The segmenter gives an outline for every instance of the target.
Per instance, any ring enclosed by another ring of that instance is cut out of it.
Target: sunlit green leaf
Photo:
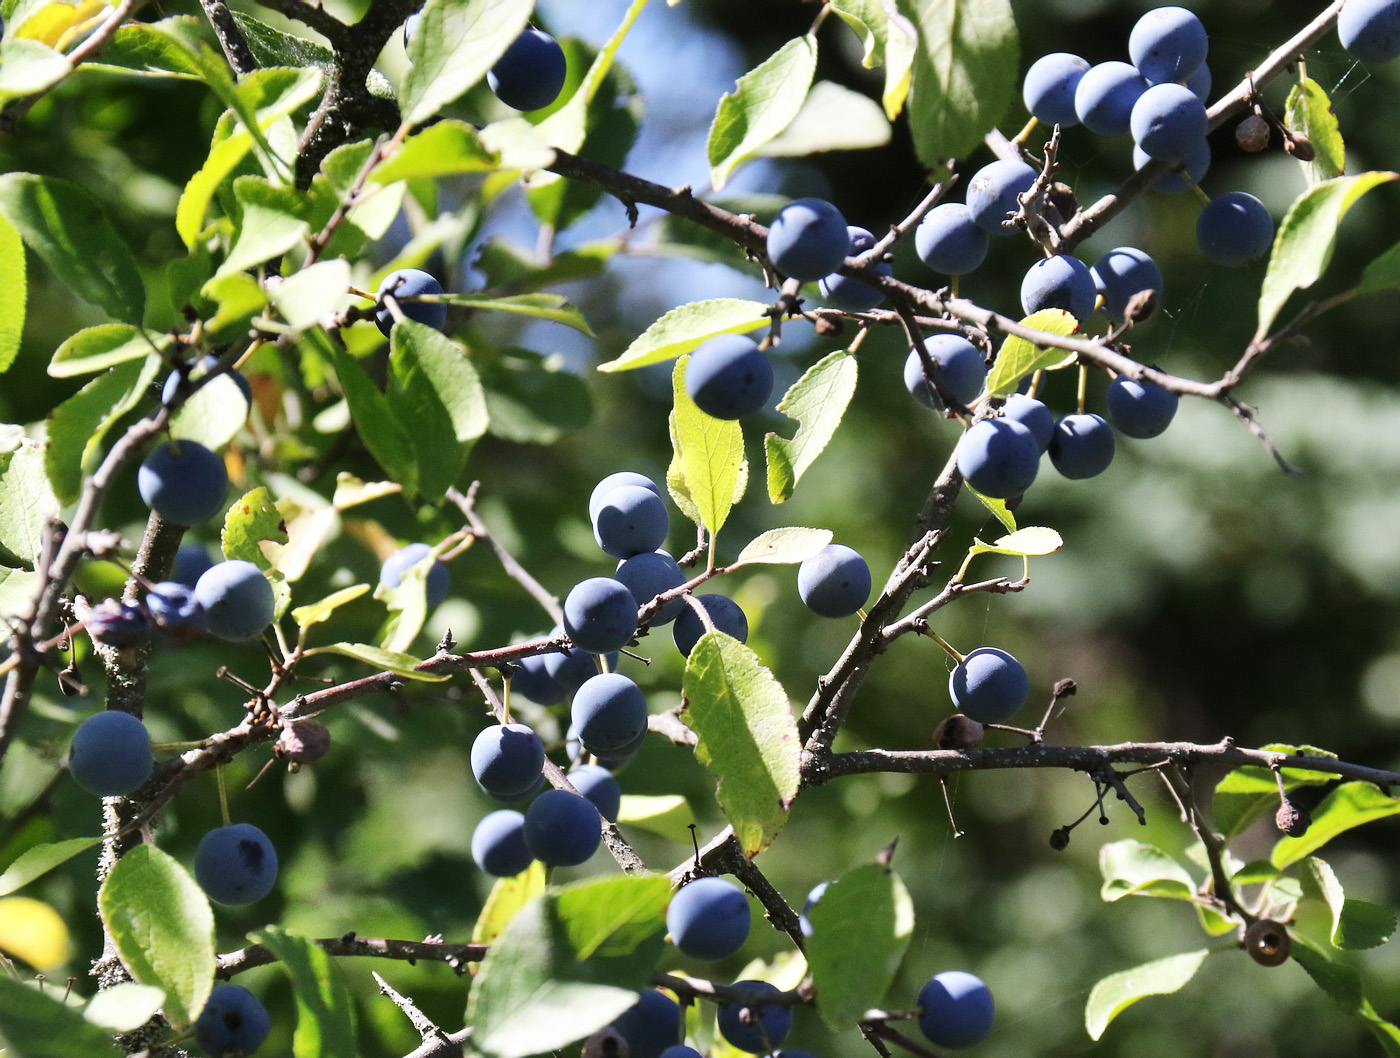
[[[687,359],[677,361],[673,376],[674,455],[685,495],[694,506],[702,525],[713,535],[723,526],[738,496],[736,492],[743,472],[744,454],[742,430],[737,421],[717,419],[702,412],[689,397],[683,385]]]
[[[49,520],[59,515],[60,503],[52,488],[46,471],[44,446],[26,437],[18,439],[17,443],[7,451],[0,451],[0,547],[32,568],[39,557]]]
[[[768,530],[753,538],[742,550],[729,568],[750,564],[799,564],[819,552],[831,542],[833,534],[830,530],[798,527],[786,527]]]
[[[8,974],[0,975],[0,1042],[16,1055],[25,1058],[116,1058],[125,1052],[118,1048],[107,1031],[85,1019],[80,1011],[68,1006],[59,999],[62,990],[52,986],[42,989],[34,984],[23,983]]]
[[[1311,855],[1304,862],[1307,877],[1327,906],[1332,916],[1331,943],[1338,948],[1356,950],[1367,949],[1384,943],[1394,933],[1397,923],[1395,914],[1386,907],[1365,901],[1346,898],[1341,884],[1332,868],[1324,861]]]
[[[717,190],[722,189],[735,168],[785,129],[798,114],[806,98],[816,68],[817,48],[816,38],[809,35],[791,40],[752,70],[740,77],[735,90],[722,96],[710,128],[707,149],[712,186]]]
[[[290,979],[297,1006],[297,1023],[293,1041],[294,1058],[319,1058],[330,1055],[350,1055],[356,1052],[352,997],[339,976],[329,955],[311,940],[275,926],[268,926],[249,935],[250,940],[271,950]]]
[[[987,379],[987,393],[992,396],[1003,396],[1015,391],[1021,379],[1035,371],[1047,368],[1065,359],[1067,351],[1053,346],[1037,346],[1018,336],[1008,336],[1003,343]],[[1078,323],[1072,315],[1061,309],[1043,309],[1023,319],[1021,325],[1061,336],[1067,336],[1077,331]]]
[[[291,612],[292,619],[303,629],[326,621],[336,609],[368,593],[370,589],[369,584],[357,584],[337,591],[314,603],[295,608]]]
[[[0,896],[7,896],[71,858],[100,843],[101,837],[85,838],[68,839],[52,843],[46,843],[33,846],[16,858],[0,875]]]
[[[1400,799],[1389,796],[1370,784],[1362,782],[1346,782],[1329,793],[1312,813],[1312,822],[1301,837],[1283,837],[1275,844],[1271,857],[1275,866],[1282,868],[1297,862],[1323,846],[1341,833],[1370,822],[1400,814]]]
[[[1304,163],[1311,183],[1315,183],[1341,176],[1345,169],[1345,148],[1338,122],[1326,93],[1319,84],[1309,77],[1303,77],[1292,85],[1286,102],[1284,122],[1290,132],[1305,135],[1315,151],[1314,159]]]
[[[388,184],[398,180],[432,178],[455,174],[493,171],[498,165],[498,158],[482,146],[475,128],[467,123],[452,118],[428,127],[405,141],[399,149],[375,167],[368,179],[379,184]]]
[[[642,829],[677,842],[689,842],[691,834],[689,827],[696,822],[694,813],[687,799],[678,794],[656,795],[623,794],[617,820],[618,824]]]
[[[428,297],[423,300],[494,311],[499,311],[542,319],[563,324],[591,337],[596,337],[581,312],[562,295],[547,293],[529,293],[515,295],[497,296],[466,294],[445,294]]]
[[[403,122],[418,126],[481,80],[528,23],[534,0],[428,0],[421,10],[418,30],[408,44],[409,70],[398,90]]]
[[[127,981],[111,986],[97,993],[89,1002],[83,1013],[86,1020],[113,1033],[133,1032],[148,1022],[162,1007],[166,998],[164,990],[158,987]]]
[[[818,81],[813,86],[802,108],[783,132],[754,152],[764,157],[802,157],[826,151],[871,149],[888,143],[892,134],[891,126],[879,104],[865,95],[829,81]]]
[[[7,219],[0,215],[0,287],[7,294],[0,306],[0,374],[7,370],[18,353],[24,326],[27,302],[26,262],[23,243],[17,230]]]
[[[61,504],[75,503],[80,493],[84,472],[93,469],[101,449],[102,441],[113,422],[143,397],[154,373],[154,363],[125,362],[95,378],[56,408],[49,416],[48,443],[44,453],[47,475]]]
[[[786,393],[776,409],[799,422],[798,428],[791,441],[773,432],[764,436],[768,467],[768,492],[772,503],[782,503],[791,497],[798,481],[826,447],[834,435],[855,392],[858,370],[856,357],[848,351],[835,351],[814,364]]]
[[[1115,1017],[1130,1005],[1148,996],[1174,993],[1190,981],[1208,954],[1209,950],[1199,950],[1152,961],[1125,971],[1112,974],[1100,980],[1092,989],[1085,1011],[1086,1028],[1091,1038],[1098,1041]]]
[[[870,69],[884,63],[885,44],[888,34],[889,17],[881,0],[832,0],[831,7],[856,34],[863,46],[862,65]]]
[[[720,298],[687,304],[671,310],[646,329],[619,357],[600,366],[599,371],[614,371],[636,368],[666,361],[692,351],[706,339],[727,333],[747,333],[769,326],[768,306],[760,302],[731,298]]]
[[[422,671],[415,667],[421,662],[411,655],[384,650],[370,644],[344,642],[308,649],[305,655],[336,654],[364,662],[377,669],[394,673],[408,679],[426,682],[441,682],[448,679],[449,675]]]
[[[1189,873],[1173,859],[1156,847],[1131,839],[1124,839],[1103,845],[1100,850],[1099,862],[1103,883],[1101,895],[1105,901],[1115,901],[1129,895],[1135,895],[1190,900],[1196,897],[1196,886]]]

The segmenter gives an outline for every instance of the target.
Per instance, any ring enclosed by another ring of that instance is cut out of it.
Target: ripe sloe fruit
[[[984,261],[989,248],[990,234],[974,221],[968,206],[962,203],[943,203],[928,212],[915,230],[915,247],[919,257],[933,271],[950,275],[961,275],[974,271]]]
[[[1086,321],[1093,311],[1098,294],[1089,267],[1076,257],[1065,254],[1058,254],[1036,262],[1026,273],[1021,284],[1021,303],[1026,316],[1046,308],[1064,309],[1081,322]]]
[[[1203,253],[1211,260],[1226,265],[1240,265],[1268,251],[1273,241],[1274,228],[1272,219],[1261,201],[1247,192],[1231,191],[1214,198],[1199,214],[1196,227],[1197,241]]]
[[[1023,97],[1027,110],[1041,122],[1069,127],[1080,123],[1075,107],[1075,91],[1081,78],[1089,68],[1089,62],[1073,53],[1055,52],[1043,56],[1035,61],[1028,70],[1023,81]]]
[[[70,748],[68,766],[74,781],[84,790],[98,796],[120,796],[134,791],[146,782],[154,766],[149,735],[141,720],[129,713],[116,710],[105,710],[86,718],[75,731]]]
[[[590,496],[588,509],[590,523],[596,522],[598,510],[608,493],[613,489],[623,485],[634,485],[646,488],[656,494],[658,498],[663,498],[661,491],[651,479],[642,474],[630,471],[622,471],[608,475],[595,486]]]
[[[1149,87],[1135,103],[1130,118],[1130,127],[1136,146],[1151,158],[1171,162],[1180,161],[1190,156],[1204,140],[1208,127],[1205,106],[1197,95],[1184,85],[1169,82]]]
[[[1130,131],[1130,119],[1134,105],[1149,85],[1135,66],[1116,60],[1112,60],[1092,66],[1081,78],[1075,92],[1075,108],[1081,122],[1090,131],[1103,136],[1123,135]]]
[[[964,971],[946,971],[936,975],[921,990],[918,997],[920,1029],[935,1046],[956,1049],[971,1047],[984,1038],[991,1029],[994,1016],[994,1001],[990,991],[980,978]]]
[[[622,485],[611,490],[602,500],[593,519],[594,536],[601,548],[615,558],[623,559],[645,552],[652,552],[664,543],[669,527],[669,518],[665,505],[655,492],[639,485]]]
[[[1033,435],[1042,453],[1048,447],[1054,428],[1054,416],[1047,406],[1039,400],[1020,393],[1014,393],[1007,398],[1003,408],[1004,417],[1025,426]]]
[[[846,257],[850,242],[847,223],[838,209],[826,200],[808,197],[792,201],[779,212],[769,229],[766,242],[767,253],[774,266],[785,275],[804,281],[815,281],[833,272],[842,265]]]
[[[868,599],[871,588],[871,575],[868,565],[860,554],[848,546],[831,543],[799,564],[798,587],[800,596],[809,609],[820,616],[838,618],[854,614]]]
[[[647,728],[647,711],[645,695],[633,680],[618,673],[611,672],[597,674],[584,682],[573,698],[570,715],[578,737],[588,752],[597,755],[615,753],[634,743]]]
[[[664,551],[649,551],[629,557],[618,564],[614,577],[627,586],[641,607],[658,595],[684,584],[687,578],[674,559]],[[674,620],[686,605],[683,599],[676,598],[660,608],[650,622],[654,627],[667,624]]]
[[[865,312],[877,307],[886,299],[883,290],[864,281],[833,272],[820,279],[819,286],[822,294],[831,306],[851,312]],[[846,257],[857,257],[873,247],[876,241],[872,233],[858,226],[847,226],[850,242]],[[883,275],[892,275],[890,263],[878,260],[874,265],[875,270]]]
[[[1038,471],[1041,450],[1034,436],[1022,423],[1004,418],[982,420],[973,424],[958,441],[956,458],[959,471],[976,491],[995,498],[1005,499],[1022,494],[1034,481]]]
[[[728,597],[717,593],[693,596],[705,611],[716,630],[728,635],[742,643],[746,641],[748,633],[748,624],[746,616],[738,604]],[[687,657],[706,630],[705,626],[690,604],[686,604],[673,625],[673,639],[680,652]]]
[[[258,827],[247,823],[236,823],[217,828],[206,833],[197,846],[194,861],[194,877],[211,900],[224,905],[242,905],[252,903],[266,896],[274,886],[278,871],[278,858],[272,843]]]
[[[1337,25],[1339,39],[1343,47],[1359,59],[1368,62],[1386,62],[1400,56],[1400,4],[1393,0],[1346,0],[1338,16]]]
[[[981,393],[988,371],[982,351],[972,343],[959,335],[939,334],[925,338],[925,349],[938,366],[942,387],[961,404],[967,405]],[[907,389],[918,402],[936,411],[944,411],[944,405],[932,383],[926,378],[922,359],[914,348],[906,358],[903,377]]]
[[[1103,296],[1105,309],[1114,316],[1122,318],[1131,299],[1142,290],[1162,291],[1163,278],[1159,267],[1147,253],[1134,247],[1118,247],[1105,252],[1090,270],[1098,293]]]
[[[685,368],[685,384],[687,393],[701,411],[717,419],[733,421],[761,409],[773,391],[773,370],[768,358],[751,338],[736,334],[724,334],[708,339],[695,350]]]
[[[1150,84],[1185,80],[1205,62],[1208,49],[1208,37],[1205,28],[1196,15],[1183,7],[1167,6],[1150,10],[1139,19],[1129,35],[1129,55],[1134,65]]]
[[[570,590],[563,603],[564,628],[575,646],[592,654],[600,654],[620,649],[631,639],[636,629],[638,603],[624,584],[612,578],[596,577],[582,580]]]
[[[601,844],[602,820],[596,807],[583,797],[561,789],[549,789],[532,802],[525,815],[525,841],[532,855],[548,866],[575,866],[588,860]]]
[[[550,706],[562,702],[566,696],[565,688],[549,674],[547,666],[548,655],[532,655],[519,660],[511,680],[511,694],[519,694],[541,705]],[[597,672],[590,655],[584,655],[592,671]]]
[[[1188,190],[1192,183],[1199,184],[1209,170],[1212,159],[1212,153],[1208,141],[1202,140],[1195,150],[1175,166],[1172,171],[1163,175],[1152,185],[1155,190],[1167,193],[1178,193]],[[1133,163],[1135,169],[1140,169],[1153,160],[1139,147],[1135,145],[1133,149]]]
[[[96,642],[112,648],[123,649],[142,645],[150,639],[151,629],[151,618],[139,607],[119,599],[105,599],[92,607],[86,619],[86,629],[91,638]]]
[[[1158,436],[1168,427],[1178,409],[1179,399],[1177,394],[1149,380],[1135,381],[1124,376],[1118,376],[1107,386],[1106,401],[1107,417],[1120,432],[1130,437],[1144,439]]]
[[[164,581],[153,585],[145,599],[146,608],[160,631],[171,638],[184,640],[196,638],[208,631],[208,617],[194,595],[193,589],[182,583],[171,581]]]
[[[751,923],[751,911],[743,890],[733,883],[719,877],[701,877],[687,884],[674,894],[667,909],[667,928],[673,942],[679,950],[693,958],[711,961],[723,959],[735,954],[747,940]]]
[[[790,1007],[771,1004],[749,1007],[737,1002],[725,1002],[718,1005],[717,1022],[721,1035],[732,1045],[740,1050],[755,1054],[764,1054],[780,1044],[789,1034],[792,1024],[792,1011]],[[781,992],[777,987],[767,982],[752,980],[736,981],[733,986],[759,998]],[[743,1017],[743,1011],[748,1011],[749,1019]]]
[[[1003,723],[1023,706],[1029,691],[1028,677],[1017,659],[1006,651],[993,647],[979,647],[967,655],[950,674],[948,687],[950,696],[957,711],[982,724]]]
[[[538,29],[527,27],[505,51],[487,75],[488,84],[492,92],[505,104],[521,111],[532,111],[548,106],[558,97],[567,77],[567,61],[562,48],[552,36]]]
[[[480,786],[492,796],[507,800],[526,794],[540,777],[544,759],[543,744],[533,729],[519,722],[485,727],[474,740],[470,755],[472,772]]]
[[[436,278],[423,270],[410,268],[396,270],[385,276],[378,287],[378,297],[382,299],[387,294],[392,294],[404,317],[441,331],[446,324],[447,308],[446,304],[408,300],[423,295],[437,295],[445,292]],[[393,313],[386,303],[376,310],[375,321],[382,334],[389,336],[395,321]]]
[[[412,567],[429,558],[433,549],[426,543],[416,542],[403,546],[390,555],[381,566],[380,583],[389,588],[396,588],[401,584],[404,574]],[[442,602],[450,589],[450,574],[448,568],[441,560],[434,558],[426,574],[426,603],[429,608],[434,608]]]
[[[593,804],[607,821],[615,823],[620,809],[621,792],[617,780],[607,768],[596,764],[585,764],[567,773],[568,779],[578,792]]]
[[[970,216],[975,223],[991,236],[1008,236],[1016,233],[1016,229],[1005,226],[1004,222],[1021,209],[1018,197],[1030,189],[1038,174],[1030,165],[1015,159],[1001,159],[985,166],[973,175],[968,185],[965,197]]]
[[[471,857],[482,871],[495,877],[514,877],[526,869],[533,860],[524,840],[524,817],[522,813],[509,809],[501,809],[484,816],[474,829],[471,841]]]
[[[677,1003],[658,989],[648,989],[640,994],[638,1002],[618,1017],[610,1026],[627,1041],[629,1058],[659,1058],[664,1051],[681,1043],[682,1029],[680,1009]]]
[[[150,452],[139,468],[137,479],[139,493],[148,507],[163,519],[174,524],[189,527],[206,521],[222,511],[229,479],[222,458],[198,442],[182,439],[165,441]]]
[[[255,1053],[270,1032],[270,1018],[263,1004],[244,987],[234,984],[221,984],[214,987],[194,1026],[195,1041],[210,1058],[239,1058]]]
[[[571,647],[564,651],[544,655],[545,673],[562,688],[566,696],[575,693],[581,685],[599,671],[594,654],[577,647]],[[607,654],[607,666],[610,671],[615,669],[618,661],[618,653],[614,651]],[[550,635],[557,635],[563,629],[556,627]]]
[[[214,558],[203,544],[193,543],[183,543],[178,549],[168,577],[169,581],[180,583],[193,588],[199,577],[214,564]]]
[[[659,1058],[705,1058],[700,1052],[684,1044],[678,1044],[667,1048],[661,1052]]]
[[[275,614],[275,599],[271,585],[260,569],[252,563],[244,560],[229,560],[214,564],[197,580],[194,591],[195,598],[207,613],[210,631],[220,638],[233,641],[249,640],[261,634],[271,623]]]
[[[1065,477],[1078,480],[1097,476],[1111,464],[1116,448],[1112,430],[1106,420],[1096,414],[1071,414],[1063,417],[1057,422],[1048,450],[1053,465]]]

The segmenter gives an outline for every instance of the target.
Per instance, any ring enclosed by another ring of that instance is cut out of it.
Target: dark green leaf
[[[116,1058],[124,1052],[116,1046],[110,1034],[85,1019],[80,1011],[67,1006],[57,998],[60,991],[51,985],[44,991],[36,985],[22,983],[6,974],[0,976],[0,1047],[17,1058]]]
[[[717,798],[745,853],[752,858],[768,846],[787,821],[788,810],[800,784],[799,761],[801,746],[796,724],[784,689],[751,649],[721,632],[704,633],[687,659],[683,684],[682,717],[697,735],[696,756],[717,780]]]
[[[13,861],[0,876],[0,896],[7,896],[71,858],[100,843],[101,837],[88,838],[75,838],[32,846]]]
[[[550,445],[566,433],[578,430],[587,425],[592,415],[592,402],[587,383],[577,375],[563,368],[555,357],[547,359],[523,350],[510,350],[499,359],[481,361],[478,365],[484,387],[490,434],[518,443]]]
[[[113,868],[101,888],[98,902],[101,915],[124,964],[137,982],[156,986],[166,991],[165,1016],[176,1028],[188,1027],[203,1008],[213,986],[215,956],[213,915],[205,894],[180,864],[155,846],[144,843],[128,851]]]
[[[270,926],[249,935],[250,940],[269,949],[289,976],[298,1011],[297,1024],[293,1041],[293,1054],[298,1058],[320,1058],[331,1055],[353,1055],[356,1051],[352,998],[336,971],[329,955],[311,940],[275,926]]]
[[[335,55],[329,48],[305,38],[287,33],[238,11],[233,11],[232,16],[242,32],[259,66],[296,68],[310,66],[318,68],[328,76],[335,67]],[[393,99],[393,86],[376,70],[370,69],[366,85],[371,94],[388,99]]]
[[[68,377],[100,371],[131,360],[142,358],[153,352],[160,354],[169,343],[169,335],[147,335],[136,327],[125,324],[102,324],[79,331],[59,346],[48,368],[48,374],[54,377]]]
[[[1359,973],[1354,968],[1329,958],[1321,951],[1295,935],[1290,951],[1292,959],[1299,963],[1316,984],[1325,992],[1346,1012],[1357,1012],[1363,1000]]]
[[[563,324],[591,337],[596,337],[581,313],[562,295],[546,293],[529,293],[501,296],[466,294],[446,294],[427,297],[423,300],[433,301],[484,310],[499,311],[542,319]]]
[[[140,324],[144,310],[145,292],[137,265],[126,244],[106,216],[100,203],[83,187],[63,179],[24,173],[10,173],[0,176],[0,211],[26,243],[73,292],[123,322]]]
[[[735,168],[788,127],[799,112],[807,96],[816,67],[817,40],[809,35],[789,41],[756,67],[739,78],[735,91],[722,96],[710,128],[707,149],[712,186],[717,190],[722,189]]]
[[[768,492],[772,503],[782,503],[791,497],[797,483],[833,437],[855,392],[858,371],[856,357],[850,352],[842,350],[830,354],[809,368],[787,392],[777,406],[778,411],[799,422],[798,429],[790,441],[773,432],[764,436],[768,468]]]
[[[836,1031],[860,1020],[866,1011],[881,1005],[902,959],[914,927],[914,913],[911,899],[898,875],[877,864],[863,864],[831,883],[808,914],[813,930],[806,949],[814,985],[821,998],[819,1007],[823,1020]]]
[[[110,427],[143,397],[156,372],[158,361],[153,358],[142,362],[126,362],[95,378],[51,412],[48,423],[48,443],[44,453],[48,478],[59,501],[66,505],[76,501],[80,492],[84,473],[92,471],[100,457],[102,443]]]
[[[613,256],[624,247],[617,239],[606,239],[585,243],[572,249],[555,253],[546,261],[537,261],[529,251],[502,237],[496,236],[485,239],[478,252],[474,266],[485,275],[490,288],[515,293],[528,292],[558,283],[590,278],[601,274]]]
[[[1355,291],[1357,296],[1367,295],[1400,287],[1400,242],[1367,264]]]
[[[417,465],[414,441],[409,431],[385,396],[368,377],[357,361],[336,344],[332,344],[319,330],[306,331],[323,355],[332,362],[361,440],[391,479],[399,483],[410,496],[417,490]]]
[[[180,15],[150,23],[130,22],[120,27],[101,51],[96,61],[86,64],[96,68],[116,69],[129,73],[197,80],[201,78],[200,69],[192,58],[189,47],[179,41],[179,32],[199,23],[192,16]]]
[[[1130,1005],[1148,996],[1174,993],[1191,980],[1209,953],[1207,949],[1167,957],[1107,976],[1099,981],[1092,990],[1085,1011],[1086,1028],[1092,1039],[1098,1040],[1115,1017]]]

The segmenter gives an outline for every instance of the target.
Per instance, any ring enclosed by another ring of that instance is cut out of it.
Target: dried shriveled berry
[[[1282,923],[1269,919],[1260,919],[1250,924],[1244,934],[1244,946],[1251,958],[1258,963],[1265,966],[1277,966],[1287,960],[1291,949],[1291,938],[1286,928]]]
[[[1307,809],[1288,798],[1284,798],[1276,813],[1275,820],[1277,828],[1286,835],[1290,837],[1301,837],[1307,830],[1311,822],[1311,816]]]
[[[1070,839],[1070,832],[1068,827],[1060,827],[1051,832],[1049,843],[1051,848],[1057,851],[1061,851],[1068,846]]]
[[[1236,141],[1240,148],[1248,152],[1258,152],[1264,150],[1268,145],[1270,137],[1270,128],[1268,122],[1258,114],[1251,114],[1240,121],[1235,130]]]
[[[283,727],[274,748],[274,755],[293,763],[311,763],[323,758],[331,746],[331,736],[325,725],[315,720],[301,720]]]
[[[935,748],[941,750],[961,750],[974,747],[982,741],[985,731],[983,724],[961,713],[955,713],[943,719],[935,729],[933,739]]]

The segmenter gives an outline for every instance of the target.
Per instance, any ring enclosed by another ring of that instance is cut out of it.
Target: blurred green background
[[[962,650],[989,643],[1015,652],[1032,676],[1028,721],[1063,676],[1080,685],[1047,737],[1062,744],[1165,740],[1314,743],[1363,764],[1400,769],[1400,373],[1393,294],[1334,311],[1259,365],[1239,391],[1300,477],[1288,477],[1223,407],[1187,400],[1169,432],[1152,442],[1121,441],[1114,465],[1101,478],[1070,483],[1047,466],[1017,516],[1061,532],[1064,551],[1033,563],[1031,587],[1019,596],[971,598],[939,614],[934,627]],[[904,776],[855,776],[806,792],[761,867],[795,906],[812,885],[868,860],[898,837],[895,864],[916,900],[917,931],[887,1005],[906,1007],[933,972],[960,967],[982,975],[997,996],[998,1026],[977,1055],[1257,1058],[1380,1054],[1377,1044],[1291,964],[1265,970],[1237,951],[1214,956],[1181,994],[1135,1005],[1094,1045],[1083,1031],[1083,1002],[1103,974],[1207,943],[1187,905],[1098,899],[1100,842],[1139,837],[1180,855],[1190,838],[1157,778],[1135,779],[1149,825],[1111,804],[1109,826],[1086,822],[1059,853],[1047,837],[1090,807],[1094,790],[1082,775],[1006,771],[959,777],[948,784],[962,838],[954,840],[938,783]],[[466,939],[489,885],[467,854],[473,824],[495,806],[471,782],[465,750],[485,719],[480,697],[465,679],[357,701],[328,717],[336,745],[328,759],[293,776],[277,765],[246,793],[268,750],[256,749],[229,768],[235,817],[264,827],[284,858],[283,883],[259,905],[217,912],[221,949],[270,920],[310,934]],[[597,479],[624,468],[662,476],[668,459],[666,373],[594,374],[665,309],[709,296],[766,296],[737,251],[725,265],[657,255],[657,215],[649,210],[604,277],[563,288],[599,334],[595,343],[555,325],[469,320],[458,330],[484,362],[510,366],[507,349],[524,346],[577,373],[537,399],[493,406],[498,428],[471,456],[485,520],[512,552],[553,592],[612,568],[590,539],[585,498]],[[766,527],[822,525],[865,554],[880,581],[907,543],[916,512],[958,433],[910,401],[899,380],[906,347],[892,328],[861,346],[859,389],[837,437],[781,510],[762,494],[762,434],[794,425],[771,410],[744,423],[754,481],[719,542],[722,560]],[[63,175],[93,188],[152,273],[183,253],[171,219],[180,188],[203,159],[217,107],[199,86],[86,74],[46,99],[0,147],[0,168]],[[810,25],[817,5],[786,0],[689,0],[650,6],[618,57],[639,86],[644,131],[627,167],[670,185],[705,184],[704,135],[716,99],[743,72]],[[1155,255],[1167,279],[1156,316],[1128,337],[1139,359],[1197,379],[1217,378],[1249,342],[1263,263],[1232,271],[1203,261],[1194,245],[1195,197],[1151,194],[1080,251],[1087,261],[1114,245],[1135,244]],[[901,118],[887,148],[749,165],[727,191],[822,195],[877,234],[904,216],[927,188]],[[856,702],[839,748],[925,749],[947,708],[947,659],[931,641],[907,637],[879,661]],[[794,569],[774,567],[725,578],[750,618],[751,642],[800,708],[855,629],[853,622],[816,620],[797,602]],[[212,675],[221,664],[259,684],[267,665],[256,649],[206,643],[161,651],[153,663],[147,719],[157,739],[194,738],[238,721],[243,693]],[[336,472],[382,477],[369,457],[307,421],[295,442],[280,437],[279,381],[290,365],[263,353],[250,365],[265,425],[237,444],[247,478],[290,496],[298,483],[328,496]],[[1329,35],[1307,58],[1307,72],[1329,93],[1348,145],[1348,173],[1400,162],[1400,127],[1391,118],[1400,69],[1356,65]],[[422,653],[449,627],[463,648],[491,647],[548,630],[549,620],[479,546],[452,562],[453,592],[420,640]],[[436,541],[458,527],[451,509],[416,509],[392,497],[353,510],[295,590],[296,604],[377,576],[376,539]],[[32,260],[25,350],[0,389],[0,417],[36,423],[79,383],[47,378],[43,367],[64,337],[99,319]],[[406,1053],[418,1036],[368,978],[372,966],[448,1028],[459,1027],[466,987],[447,967],[343,961],[340,969],[357,993],[365,1058]],[[1073,50],[1093,62],[1125,57],[1128,31],[1147,3],[1017,0],[1023,69],[1043,52]],[[1317,4],[1222,0],[1192,5],[1207,25],[1217,96],[1318,11]],[[101,698],[61,699],[48,681],[0,777],[0,818],[8,819],[48,780],[74,726]],[[443,187],[467,234],[435,257],[449,290],[481,285],[474,254],[485,236],[535,246],[536,227],[514,191],[477,227],[475,183]],[[1277,149],[1246,156],[1222,127],[1206,191],[1250,190],[1279,218],[1306,183],[1301,166]],[[721,827],[711,781],[688,752],[654,737],[621,777],[624,793],[685,793],[710,837]],[[1400,190],[1384,186],[1349,213],[1319,295],[1345,289],[1400,230]],[[1394,821],[1349,834],[1325,852],[1351,896],[1400,907]],[[26,891],[58,906],[75,931],[74,975],[99,953],[91,853]],[[1061,176],[1089,203],[1128,174],[1131,147],[1072,128],[1064,135]],[[34,842],[97,832],[94,802],[65,781],[48,813],[0,830],[0,863]],[[188,864],[199,835],[219,821],[214,781],[206,777],[184,795],[158,831],[161,845]],[[1012,315],[1030,246],[1007,238],[961,293]],[[596,48],[618,22],[624,3],[540,2],[539,22]],[[682,664],[664,629],[641,644],[652,663],[623,662],[659,712],[676,704]],[[850,32],[834,17],[821,29],[821,76],[878,96]],[[1354,959],[1381,1015],[1400,1019],[1400,950],[1392,943]],[[275,966],[241,977],[270,1003],[276,1029],[263,1054],[287,1053],[295,1012]],[[840,343],[799,322],[784,326],[779,387]],[[826,1058],[871,1053],[854,1032],[833,1036],[810,1014],[787,1042]],[[973,536],[1000,535],[981,507],[964,500],[943,553],[951,573]],[[648,865],[667,870],[685,858],[689,840],[628,831]],[[557,246],[621,233],[622,207],[606,199]],[[145,514],[129,481],[107,503],[105,521],[137,539]],[[383,610],[367,599],[348,609],[337,638],[372,638]],[[939,282],[901,245],[894,272],[918,284]],[[743,957],[782,952],[783,938],[760,923]],[[524,706],[520,714],[558,742],[560,713]],[[1235,851],[1244,859],[1266,854],[1274,835],[1263,826]],[[1072,411],[1070,372],[1050,379],[1049,403]],[[85,590],[115,591],[115,567],[88,567]],[[742,970],[742,961],[683,967],[724,981]],[[1282,113],[1286,77],[1263,91],[1269,109]],[[670,544],[678,554],[694,539],[676,514]],[[385,264],[409,234],[407,221],[374,259]],[[334,661],[314,671],[339,680],[363,670]],[[460,105],[465,116],[490,113],[480,90]],[[984,558],[973,569],[1014,574],[1012,560]],[[1000,126],[1012,136],[1026,118],[1018,100]],[[568,878],[615,869],[603,853]],[[394,43],[380,63],[393,76],[404,64]],[[88,657],[82,673],[99,692],[100,668]],[[964,175],[991,158],[985,150],[962,162]],[[1097,409],[1105,380],[1094,378],[1088,404]]]

